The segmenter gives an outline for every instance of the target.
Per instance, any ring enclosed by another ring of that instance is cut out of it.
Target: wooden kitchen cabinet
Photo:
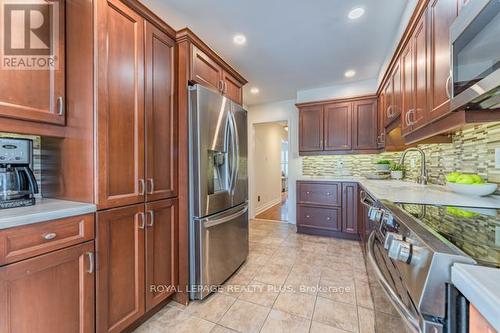
[[[331,104],[327,104],[323,106],[324,128],[324,150],[331,151],[339,150],[343,151],[352,149],[352,122],[353,118],[352,113],[352,103],[333,103]]]
[[[243,84],[231,75],[231,74],[224,70],[222,79],[223,83],[223,93],[224,95],[238,104],[241,105],[243,104]]]
[[[178,125],[178,115],[175,102],[175,56],[174,51],[175,41],[165,33],[157,28],[152,24],[146,21],[145,58],[145,114],[146,120],[144,148],[146,153],[146,201],[151,201],[169,198],[177,196],[178,178]]]
[[[109,210],[97,213],[97,249],[98,257],[96,314],[97,312],[97,332],[120,332],[141,317],[145,312],[145,238],[146,218],[144,210],[144,204],[138,204]]]
[[[175,292],[174,287],[177,287],[178,262],[177,258],[178,254],[178,241],[177,232],[178,210],[177,199],[171,199],[158,201],[146,204],[146,213],[148,217],[146,228],[145,242],[146,246],[146,260],[145,264],[146,270],[145,276],[146,284],[146,310],[148,311],[166,299]]]
[[[92,241],[70,247],[5,266],[0,267],[0,326],[0,332],[32,333],[65,333],[69,332],[88,333],[95,332],[94,319],[95,281],[94,276],[94,245]]]
[[[108,0],[98,2],[98,24],[104,28],[98,30],[98,72],[97,153],[98,165],[97,169],[98,187],[98,197],[97,202],[100,209],[120,206],[143,202],[145,198],[144,163],[144,48],[144,20],[140,15],[118,0]]]
[[[394,67],[391,75],[384,90],[385,94],[385,107],[386,105],[385,113],[386,111],[385,126],[388,127],[392,123],[398,119],[401,114],[402,104],[402,97],[401,74],[401,67],[399,62],[397,62]]]
[[[353,139],[352,148],[356,150],[374,150],[378,148],[377,133],[378,133],[377,120],[377,98],[372,99],[357,101],[352,104],[352,123],[353,131],[352,135]]]
[[[321,235],[329,235],[329,232],[341,232],[342,228],[342,210],[338,207],[319,207],[304,205],[299,205],[297,209],[297,215],[299,223],[299,230]]]
[[[0,82],[0,117],[6,117],[45,123],[50,123],[60,125],[65,125],[65,119],[66,100],[65,91],[65,47],[66,43],[65,38],[65,0],[57,1],[58,7],[59,33],[56,41],[52,44],[58,47],[54,54],[57,58],[56,66],[51,68],[41,70],[7,69],[2,67]],[[23,57],[30,56],[30,54],[23,53]]]
[[[425,124],[427,118],[428,82],[428,63],[427,24],[427,12],[425,10],[417,24],[411,40],[413,51],[413,94],[414,100],[413,107],[414,111],[408,118],[411,124],[412,130],[416,130]]]
[[[358,216],[357,212],[358,208],[358,187],[357,183],[342,183],[342,232],[347,233],[353,234],[357,235],[358,231],[357,225],[358,223]]]
[[[312,106],[299,109],[299,151],[323,151],[323,126],[324,122],[323,113],[323,106]]]
[[[429,56],[428,60],[429,64],[429,74],[428,109],[427,118],[431,120],[444,116],[450,112],[450,107],[449,103],[450,99],[451,84],[450,67],[450,49],[449,28],[458,14],[458,4],[460,0],[430,0],[428,7],[429,23],[429,29],[428,48]]]
[[[415,104],[414,91],[414,52],[413,45],[410,41],[404,50],[401,56],[402,80],[402,100],[401,123],[401,128],[403,135],[411,131],[411,122],[410,118],[415,111],[414,102]]]

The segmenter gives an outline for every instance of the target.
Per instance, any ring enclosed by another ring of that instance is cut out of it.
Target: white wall
[[[248,154],[249,162],[249,203],[250,217],[254,219],[256,208],[255,195],[256,191],[255,180],[256,182],[255,139],[255,125],[265,123],[281,121],[287,121],[289,128],[288,134],[289,148],[289,171],[288,186],[289,190],[288,195],[288,209],[289,223],[295,223],[296,219],[295,208],[296,201],[295,184],[297,177],[301,175],[302,171],[302,161],[298,154],[298,112],[295,106],[295,100],[286,100],[278,102],[261,105],[253,106],[248,109],[248,128],[249,150]]]
[[[255,202],[255,213],[257,214],[277,204],[281,201],[281,155],[282,139],[288,140],[288,133],[284,130],[282,122],[271,122],[254,125],[255,141],[254,151],[256,152],[253,159],[254,171],[254,183],[253,202]]]
[[[376,93],[377,87],[377,79],[373,79],[369,80],[358,81],[346,84],[336,85],[326,87],[297,91],[297,102],[300,103],[313,101],[317,101],[341,98],[346,98]]]

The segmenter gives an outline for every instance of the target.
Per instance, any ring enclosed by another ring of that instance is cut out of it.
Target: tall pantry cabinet
[[[97,260],[97,303],[96,308],[98,332],[120,332],[141,317],[146,312],[173,294],[175,288],[164,288],[157,293],[154,286],[176,286],[178,266],[177,256],[178,198],[178,149],[177,116],[175,96],[175,32],[165,24],[159,24],[154,15],[136,2],[115,0],[97,1],[97,167]]]

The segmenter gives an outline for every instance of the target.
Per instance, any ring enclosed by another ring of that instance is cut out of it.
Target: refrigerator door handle
[[[245,214],[248,210],[248,206],[245,206],[243,209],[235,213],[228,216],[223,217],[219,219],[211,220],[210,219],[206,219],[203,224],[204,228],[208,228],[221,224],[231,221]]]
[[[239,170],[239,152],[238,131],[235,118],[233,112],[230,110],[229,115],[231,126],[231,130],[232,144],[231,142],[232,150],[232,166],[230,184],[230,194],[234,194],[235,187],[238,174]]]

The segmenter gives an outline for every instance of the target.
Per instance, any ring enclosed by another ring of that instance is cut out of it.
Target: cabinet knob
[[[306,218],[310,218],[310,215],[306,215]]]
[[[57,234],[53,232],[49,232],[51,233],[47,233],[41,236],[46,240],[51,240],[55,238],[56,238]]]
[[[331,217],[326,217],[326,220],[329,221],[331,220]]]
[[[311,193],[309,191],[305,191],[307,192],[305,193],[309,195]]]
[[[329,192],[326,193],[327,196],[331,196],[331,193]]]

